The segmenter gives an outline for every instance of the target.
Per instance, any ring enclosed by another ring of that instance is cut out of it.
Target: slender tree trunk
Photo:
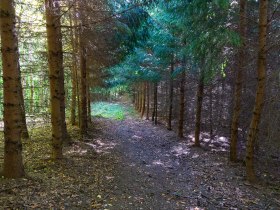
[[[237,160],[237,149],[238,133],[239,121],[241,109],[241,103],[243,72],[243,71],[245,63],[244,57],[245,59],[245,52],[246,46],[245,42],[246,34],[246,8],[247,0],[240,0],[240,9],[239,20],[240,24],[239,27],[240,35],[242,39],[242,45],[240,49],[239,48],[238,66],[236,80],[235,82],[234,103],[233,113],[231,125],[230,149],[230,161],[232,161],[236,162]]]
[[[28,128],[27,130],[26,115],[25,104],[24,99],[24,95],[25,93],[23,88],[23,84],[26,84],[25,79],[21,77],[20,64],[18,64],[18,69],[20,77],[20,81],[19,90],[18,90],[20,95],[21,109],[21,124],[22,134],[21,134],[23,139],[28,139],[29,137]],[[21,21],[20,17],[17,16],[18,21],[19,25],[18,27],[21,27]],[[17,43],[19,42],[18,40],[19,32],[18,29],[16,33],[18,33],[16,37],[16,41]],[[17,53],[19,53],[18,50]],[[19,58],[19,55],[18,56]]]
[[[143,94],[142,83],[139,83],[139,102],[138,107],[138,111],[141,115],[142,104],[143,98]]]
[[[169,99],[168,116],[167,129],[170,130],[172,130],[172,120],[173,104],[173,94],[174,96],[173,80],[172,76],[174,71],[174,63],[173,61],[171,62],[170,73],[169,90],[170,91],[169,94]]]
[[[34,84],[32,79],[31,81],[31,89],[30,104],[30,112],[33,113],[34,111]]]
[[[212,84],[210,88],[209,92],[210,90],[209,97],[209,110],[210,114],[209,112],[210,118],[209,116],[210,120],[209,118],[210,130],[210,138],[212,141],[214,136],[213,135],[213,89]]]
[[[80,48],[81,54],[81,69],[80,67],[81,75],[81,85],[80,89],[81,101],[80,109],[81,111],[80,130],[82,134],[86,134],[86,130],[88,126],[87,123],[87,97],[86,72],[86,52],[84,47],[81,43],[81,50]]]
[[[139,87],[137,83],[136,87],[137,91],[136,96],[136,109],[138,112],[139,106],[140,96]]]
[[[217,102],[219,102],[217,106],[219,107],[218,110],[219,110],[218,121],[217,119],[219,126],[219,127],[223,127],[224,123],[223,125],[224,107],[224,102],[225,96],[224,98],[225,86],[225,79],[223,78],[222,77],[221,84],[222,82],[221,86],[221,90],[219,96],[220,94],[219,99],[219,101]]]
[[[150,87],[149,82],[146,83],[147,98],[147,107],[146,116],[146,120],[149,120],[150,104],[150,90],[149,85]]]
[[[69,140],[68,131],[67,133],[66,116],[65,111],[66,107],[65,103],[65,93],[64,78],[65,80],[64,73],[64,68],[62,65],[62,71],[60,73],[60,84],[59,82],[60,88],[60,98],[61,102],[60,105],[61,113],[62,131],[63,137],[62,137],[64,142],[68,142]],[[62,41],[61,43],[61,50],[62,48]],[[62,60],[63,58],[63,53],[61,58]],[[61,31],[60,32],[61,34]],[[62,62],[63,64],[63,61]]]
[[[140,83],[139,86],[140,98],[139,102],[139,106],[138,111],[140,114],[141,115],[142,108],[143,94],[142,83]]]
[[[132,95],[132,103],[135,107],[135,101],[136,97],[135,94],[135,90],[132,90],[133,94]]]
[[[52,159],[58,159],[62,158],[63,128],[61,102],[62,97],[61,96],[61,71],[63,71],[62,49],[61,44],[57,43],[62,41],[57,39],[60,37],[58,30],[60,27],[60,16],[58,0],[45,0],[46,10],[47,37],[48,51],[49,72],[50,84],[51,111],[52,133]]]
[[[260,122],[261,114],[264,102],[265,87],[266,67],[266,57],[267,27],[268,17],[267,19],[268,11],[268,0],[260,0],[259,13],[259,35],[258,58],[258,65],[257,69],[258,81],[256,95],[255,103],[253,112],[253,116],[251,122],[247,139],[246,158],[246,166],[247,180],[251,182],[255,181],[256,177],[255,176],[253,160],[254,160],[254,147],[257,136],[258,127]]]
[[[158,85],[156,81],[154,84],[154,99],[153,110],[152,117],[152,121],[154,121],[154,124],[157,125],[157,117],[158,101],[158,95],[157,97],[158,91]]]
[[[204,71],[202,71],[200,77],[197,92],[197,97],[196,114],[195,132],[195,143],[194,145],[198,147],[200,146],[200,137],[201,121],[201,117],[202,107],[204,92]]]
[[[135,110],[137,110],[138,100],[138,90],[136,85],[135,90],[135,101],[134,106]]]
[[[169,110],[169,85],[167,81],[165,84],[164,82],[165,90],[165,95],[164,93],[165,99],[165,106],[164,104],[165,108],[164,113],[164,118],[166,119],[164,119],[168,124]]]
[[[75,67],[72,67],[71,73],[72,77],[72,87],[71,104],[71,125],[76,125],[76,106],[77,102],[76,97],[77,99],[77,94],[76,89],[77,91],[76,82],[77,78],[76,78],[75,74],[76,75],[75,71],[76,71]]]
[[[184,136],[184,119],[185,103],[185,85],[186,77],[186,73],[185,69],[182,73],[181,77],[180,88],[180,108],[178,124],[178,137],[183,138]]]
[[[145,113],[146,99],[146,84],[144,81],[142,86],[143,92],[143,98],[142,103],[141,118],[143,119]]]
[[[59,4],[60,0],[54,0],[54,3],[56,7],[56,18],[56,24],[55,28],[56,30],[57,48],[60,51],[57,59],[60,59],[59,64],[60,62],[60,74],[59,78],[60,82],[59,81],[60,88],[59,86],[60,96],[60,104],[61,114],[62,136],[64,142],[68,142],[69,140],[68,131],[67,133],[66,116],[65,111],[66,107],[65,96],[65,86],[64,82],[65,78],[64,74],[63,57],[63,53],[62,36],[60,18],[60,6]]]
[[[28,128],[27,130],[26,115],[25,106],[23,92],[21,80],[20,78],[19,92],[20,96],[21,110],[21,126],[22,132],[21,134],[23,139],[28,139],[29,137]],[[19,74],[21,79],[21,75],[20,68],[18,68]],[[18,66],[20,67],[19,63]]]
[[[80,57],[81,59],[81,54],[82,52],[80,51],[81,47],[81,39],[80,41],[81,35],[80,36],[81,30],[79,30],[78,23],[78,19],[76,14],[78,14],[76,4],[73,8],[74,12],[73,21],[75,28],[74,33],[75,41],[76,51],[76,55],[77,65],[76,63],[77,68],[75,69],[76,85],[77,102],[77,106],[76,106],[78,113],[78,118],[77,116],[78,121],[78,125],[80,129],[81,127],[81,105],[80,107],[81,102],[80,89],[81,83],[80,85],[81,79],[81,77],[80,72],[78,67],[81,67],[81,60],[77,58]],[[78,4],[78,2],[75,3]]]
[[[14,0],[0,0],[0,26],[2,61],[3,72],[4,100],[4,137],[5,141],[4,150],[4,158],[3,173],[4,177],[9,178],[17,178],[25,176],[22,157],[21,128],[21,100],[20,89],[21,89],[19,60],[18,45],[16,30],[15,24],[16,24],[15,16]]]
[[[91,123],[91,99],[90,94],[91,96],[90,92],[90,88],[89,83],[90,85],[89,80],[90,80],[89,75],[89,71],[87,71],[87,75],[85,76],[87,76],[86,81],[87,79],[87,110],[88,108],[87,112],[88,118],[88,122]]]
[[[80,83],[81,79],[79,74],[78,71],[78,67],[76,70],[76,85],[77,89],[76,87],[77,99],[77,103],[78,119],[78,126],[81,127],[81,111],[80,107],[81,99],[80,94],[78,94],[80,91]]]
[[[73,35],[76,35],[76,33],[74,33],[73,24],[72,15],[73,14],[69,13],[69,17],[70,25],[71,28],[70,33],[72,49],[72,59],[71,76],[72,87],[71,104],[71,125],[75,125],[76,123],[76,116],[77,98],[77,56],[76,58],[77,46],[76,41],[77,37]],[[74,24],[75,26],[77,25],[75,24]],[[74,22],[76,22],[75,20]]]

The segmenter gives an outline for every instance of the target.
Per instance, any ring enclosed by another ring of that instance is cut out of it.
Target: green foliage
[[[225,70],[227,62],[227,57],[233,52],[232,48],[240,46],[240,36],[229,27],[233,15],[233,11],[229,0],[213,0],[209,1],[201,0],[194,0],[190,1],[180,0],[159,1],[150,8],[144,7],[140,10],[134,10],[120,18],[130,29],[130,31],[126,32],[127,36],[133,35],[133,43],[138,43],[137,39],[141,40],[141,45],[134,45],[133,53],[127,56],[123,61],[109,69],[111,77],[107,82],[108,86],[110,87],[122,84],[132,84],[141,81],[146,81],[157,82],[166,77],[166,75],[171,63],[176,63],[175,70],[172,76],[174,78],[178,76],[181,72],[186,70],[190,73],[199,74],[203,74],[205,82],[210,81],[217,74],[226,75]],[[132,13],[136,17],[145,17],[147,21],[145,25],[146,34],[148,34],[144,39],[138,34],[134,32],[132,34],[131,27],[139,25],[139,19],[131,17]],[[123,7],[128,8],[134,2],[124,3]]]
[[[120,120],[124,120],[125,116],[125,110],[123,106],[119,104],[115,104],[104,102],[100,102],[96,103],[93,103],[92,106],[92,114],[93,116],[106,118]]]

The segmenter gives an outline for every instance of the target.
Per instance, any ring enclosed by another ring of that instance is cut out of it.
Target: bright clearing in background
[[[114,119],[119,120],[123,120],[125,117],[125,110],[123,106],[119,104],[114,103],[102,102],[92,103],[92,116]]]

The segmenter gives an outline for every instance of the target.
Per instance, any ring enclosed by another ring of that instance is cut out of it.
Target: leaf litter
[[[66,145],[64,149],[64,159],[54,162],[49,159],[50,144],[50,127],[37,128],[33,131],[31,140],[24,143],[24,158],[27,178],[9,180],[1,178],[0,183],[0,203],[1,209],[105,209],[114,210],[125,209],[129,210],[140,209],[164,210],[177,209],[280,209],[280,186],[278,181],[273,185],[264,184],[252,185],[245,182],[244,166],[240,164],[228,164],[227,153],[215,152],[191,147],[188,139],[181,140],[176,137],[176,133],[168,131],[162,127],[156,127],[150,122],[140,120],[131,116],[121,120],[100,118],[95,119],[89,130],[88,135],[83,139],[79,134],[78,128],[74,127],[68,128],[72,141],[70,145]],[[4,157],[0,157],[1,164]],[[2,142],[0,147],[3,151]]]

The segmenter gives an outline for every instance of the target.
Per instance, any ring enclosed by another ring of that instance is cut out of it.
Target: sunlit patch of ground
[[[31,139],[23,142],[23,158],[25,167],[26,177],[21,179],[4,179],[0,177],[0,209],[51,209],[55,208],[62,209],[92,209],[95,204],[99,198],[100,191],[98,190],[101,186],[110,182],[114,176],[111,172],[111,166],[114,160],[109,161],[108,157],[103,161],[104,155],[114,148],[115,144],[98,137],[95,139],[90,136],[96,131],[90,128],[88,139],[82,140],[77,127],[69,126],[68,131],[71,137],[71,144],[63,147],[64,159],[57,161],[50,160],[51,148],[51,127],[44,127],[33,129],[31,133]],[[0,171],[3,164],[3,134],[0,133],[1,140],[0,143]],[[101,171],[105,174],[95,173],[98,171]],[[94,129],[97,129],[96,124]],[[104,176],[104,179],[99,178]]]
[[[97,117],[101,117],[111,119],[120,120],[124,120],[127,112],[131,113],[134,112],[132,108],[128,108],[118,103],[100,102],[95,102],[97,103],[92,103],[91,108],[91,112],[92,116]]]
[[[229,138],[222,136],[213,136],[211,139],[210,134],[210,133],[205,132],[201,132],[200,137],[200,142],[202,146],[212,151],[220,152],[224,152],[229,151],[229,144],[230,146]],[[194,134],[191,134],[187,136],[190,143],[187,145],[191,145],[194,143],[195,139]]]

